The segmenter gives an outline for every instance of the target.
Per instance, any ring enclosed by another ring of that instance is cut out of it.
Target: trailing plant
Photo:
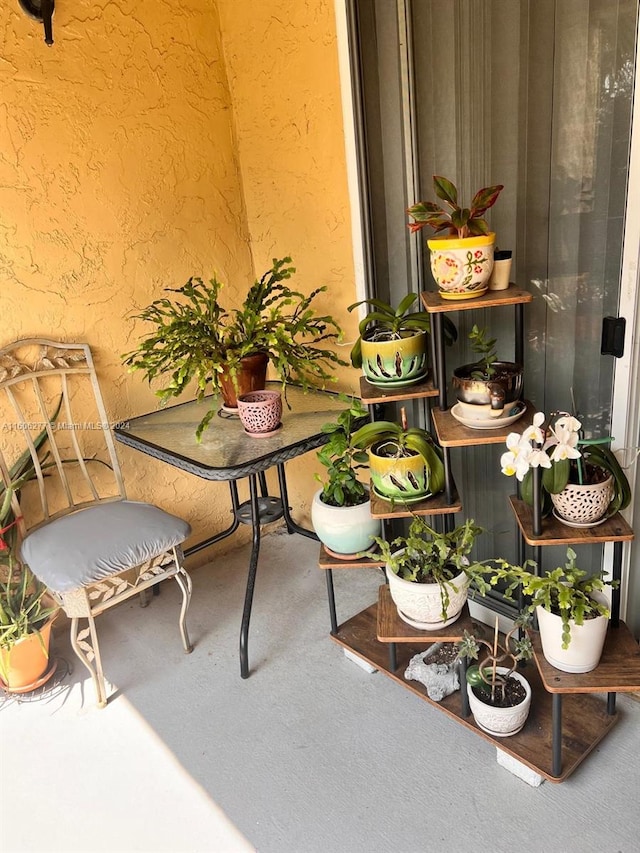
[[[478,664],[467,668],[466,677],[467,683],[476,688],[485,689],[490,693],[491,703],[495,703],[498,691],[500,701],[504,702],[506,686],[511,675],[517,668],[519,661],[530,659],[533,654],[533,648],[530,640],[525,636],[518,638],[514,636],[528,621],[526,617],[520,616],[506,635],[502,644],[499,643],[498,620],[496,616],[493,644],[464,630],[463,639],[456,644],[459,658],[465,657],[474,660],[478,660]],[[510,659],[511,663],[506,673],[498,673],[498,665],[505,666],[504,661]],[[484,656],[480,659],[481,647],[484,647]]]
[[[400,340],[406,332],[413,333],[420,331],[430,334],[431,322],[429,313],[425,311],[410,312],[419,295],[410,292],[401,301],[395,310],[391,304],[376,298],[367,299],[354,303],[347,308],[349,312],[364,304],[369,305],[373,310],[359,322],[359,336],[351,351],[350,357],[352,365],[357,368],[362,368],[362,340],[377,341]],[[444,334],[446,343],[450,345],[457,339],[457,329],[451,320],[444,316]]]
[[[487,210],[495,204],[504,185],[497,185],[484,188],[478,191],[473,198],[469,207],[463,207],[458,201],[458,192],[456,186],[449,180],[441,176],[433,175],[433,183],[435,195],[444,202],[444,206],[431,202],[419,202],[410,207],[407,212],[415,221],[408,225],[412,233],[429,226],[435,233],[446,232],[459,238],[464,238],[489,234],[490,230],[484,216]]]
[[[199,401],[208,393],[218,394],[221,390],[221,376],[229,376],[237,388],[237,375],[241,360],[250,354],[265,353],[281,379],[286,398],[286,383],[296,380],[306,390],[316,385],[336,381],[329,366],[346,364],[326,343],[341,339],[342,331],[331,315],[316,315],[313,304],[317,296],[327,289],[323,286],[314,290],[307,296],[284,283],[296,272],[289,257],[273,261],[273,265],[248,291],[242,308],[226,309],[221,304],[222,283],[214,276],[207,284],[199,277],[192,277],[181,288],[167,288],[165,292],[177,294],[177,300],[165,297],[154,302],[133,318],[153,324],[154,329],[132,351],[123,355],[123,361],[132,370],[141,370],[149,382],[159,377],[170,376],[168,383],[156,393],[163,404],[184,392],[191,381],[196,380],[196,396]],[[196,434],[199,440],[217,409],[215,404],[199,424]]]
[[[321,499],[325,504],[338,507],[359,505],[367,501],[370,495],[357,476],[357,471],[366,466],[368,459],[367,453],[353,445],[352,436],[356,424],[368,417],[368,412],[359,399],[341,394],[339,398],[349,405],[338,415],[335,421],[323,425],[322,432],[329,436],[327,443],[317,452],[317,459],[327,468],[325,481],[316,473],[316,479],[323,484]]]
[[[467,520],[450,532],[440,533],[426,523],[423,517],[414,515],[412,519],[406,536],[399,536],[389,542],[383,537],[374,537],[380,552],[369,552],[367,556],[382,556],[390,569],[401,579],[416,583],[437,583],[440,587],[442,602],[442,615],[445,619],[450,599],[450,591],[458,592],[452,581],[462,572],[473,578],[478,564],[471,564],[468,558],[476,538],[484,531],[471,520]]]
[[[574,621],[576,625],[582,625],[584,620],[600,615],[609,618],[610,612],[609,606],[592,598],[592,593],[604,591],[606,585],[600,574],[590,575],[576,566],[576,554],[571,548],[567,548],[567,562],[563,566],[541,575],[528,570],[527,566],[534,568],[536,563],[527,560],[522,567],[499,560],[494,567],[485,572],[490,575],[488,582],[490,587],[504,582],[503,596],[513,601],[514,593],[519,590],[530,600],[525,610],[532,614],[537,606],[542,606],[548,611],[562,617],[562,649],[568,649],[571,639],[570,621]],[[618,582],[611,582],[610,586],[616,586]]]
[[[587,466],[592,466],[614,476],[614,494],[607,511],[607,517],[626,508],[631,501],[631,491],[628,479],[611,449],[607,445],[613,440],[609,437],[598,439],[580,439],[582,423],[566,412],[553,412],[548,421],[544,413],[537,412],[531,425],[522,434],[510,433],[506,440],[507,451],[501,456],[501,470],[507,476],[515,476],[521,483],[521,495],[529,505],[533,505],[533,477],[536,469],[542,469],[541,486],[543,494],[543,513],[549,512],[551,507],[547,495],[560,493],[570,481],[579,484],[587,482]]]

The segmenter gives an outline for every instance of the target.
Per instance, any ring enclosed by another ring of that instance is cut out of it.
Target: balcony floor
[[[468,851],[635,852],[640,831],[639,790],[640,701],[630,696],[618,696],[619,722],[567,782],[531,787],[498,765],[494,747],[384,676],[366,673],[330,641],[324,574],[317,568],[318,544],[277,531],[263,539],[249,642],[251,677],[244,682],[239,676],[238,639],[249,548],[243,547],[192,573],[195,586],[188,626],[196,648],[190,657],[182,653],[177,626],[178,590],[168,583],[145,610],[133,601],[103,615],[98,621],[106,674],[115,692],[105,710],[95,709],[92,685],[62,635],[57,636],[54,656],[73,665],[73,672],[39,701],[0,700],[0,741],[2,748],[0,819],[5,853],[72,851],[223,853],[256,849],[262,853],[397,853]],[[333,571],[340,622],[376,601],[381,575],[377,569]]]

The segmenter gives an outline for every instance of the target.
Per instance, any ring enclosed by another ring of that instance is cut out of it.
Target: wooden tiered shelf
[[[622,516],[618,513],[597,526],[586,528],[577,528],[564,524],[553,516],[542,519],[542,534],[536,538],[533,533],[533,515],[531,507],[522,500],[510,495],[509,500],[521,532],[526,542],[533,546],[562,545],[596,544],[610,542],[619,542],[632,541],[634,537],[633,530]]]
[[[363,376],[360,377],[360,392],[363,404],[371,404],[393,402],[398,400],[421,399],[438,396],[438,389],[434,387],[431,371],[429,371],[427,378],[423,381],[410,386],[404,389],[385,389],[372,384]]]
[[[509,433],[515,431],[522,432],[532,424],[536,409],[529,401],[525,401],[527,408],[521,417],[508,427],[499,427],[495,429],[474,429],[461,424],[453,415],[450,409],[443,411],[436,408],[431,412],[439,444],[444,447],[454,447],[471,446],[481,444],[497,444],[504,443]]]
[[[375,518],[385,519],[409,517],[416,515],[440,515],[458,512],[463,508],[456,488],[454,483],[452,493],[451,502],[448,502],[444,492],[440,493],[434,497],[410,504],[405,504],[397,501],[393,503],[380,497],[371,489],[371,515]]]
[[[483,296],[465,300],[455,300],[443,299],[437,291],[425,291],[421,293],[421,298],[426,310],[430,313],[439,313],[495,307],[528,303],[532,301],[532,294],[511,284],[508,289],[501,291],[487,291]]]
[[[378,616],[378,604],[373,604],[341,625],[332,637],[336,643],[354,654],[434,707],[552,782],[563,782],[596,746],[615,724],[618,715],[608,715],[606,699],[585,693],[572,693],[564,698],[562,734],[562,770],[557,776],[552,773],[552,713],[551,694],[546,690],[536,667],[532,663],[520,669],[531,685],[533,698],[527,723],[521,732],[508,738],[495,738],[478,728],[472,716],[464,716],[461,709],[461,695],[458,690],[438,703],[428,698],[425,687],[421,683],[404,679],[404,672],[411,658],[424,650],[435,638],[417,639],[412,643],[404,640],[398,649],[395,670],[390,668],[387,643],[377,640]]]

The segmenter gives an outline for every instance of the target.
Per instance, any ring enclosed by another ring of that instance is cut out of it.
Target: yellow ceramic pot
[[[363,337],[361,345],[363,374],[370,383],[380,387],[403,387],[420,381],[427,375],[427,337],[425,333],[404,330],[396,340],[373,340]],[[375,328],[371,335],[375,336]]]
[[[488,288],[488,284],[493,268],[495,233],[491,232],[487,235],[464,238],[445,236],[436,236],[427,241],[430,252],[431,271],[438,286],[442,298],[456,300],[475,298],[484,294]]]

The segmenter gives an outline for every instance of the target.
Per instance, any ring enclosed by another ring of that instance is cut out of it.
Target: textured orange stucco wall
[[[0,344],[27,336],[86,341],[93,347],[110,417],[117,420],[155,408],[157,399],[138,374],[126,374],[119,356],[133,346],[144,328],[129,315],[196,273],[208,277],[215,269],[227,284],[229,301],[239,301],[253,277],[268,267],[272,257],[291,254],[299,271],[295,284],[305,292],[323,283],[332,289],[321,307],[353,330],[354,321],[344,310],[354,296],[333,6],[320,0],[293,5],[276,0],[262,2],[120,0],[104,4],[76,0],[56,5],[53,48],[43,44],[42,27],[23,15],[16,3],[4,8],[0,29]],[[228,525],[227,487],[198,480],[119,447],[127,489],[132,498],[151,499],[186,516],[194,526],[194,540]],[[291,498],[305,512],[314,487],[311,473],[316,461],[308,458],[293,466]],[[348,389],[356,383],[351,371],[344,371],[340,385]]]

